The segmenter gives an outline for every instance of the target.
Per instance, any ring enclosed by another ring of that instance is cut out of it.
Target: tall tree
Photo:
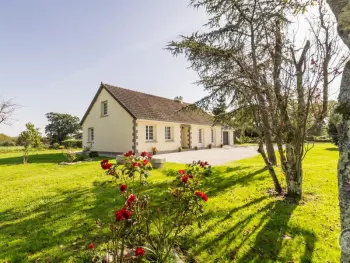
[[[219,95],[224,96],[233,106],[239,100],[238,106],[255,109],[258,120],[257,124],[261,123],[262,134],[267,151],[268,159],[272,164],[277,163],[272,142],[272,136],[276,138],[280,155],[282,167],[286,175],[288,190],[288,195],[300,198],[302,194],[302,161],[307,151],[304,144],[308,126],[310,105],[314,104],[319,85],[325,80],[322,76],[322,68],[312,62],[312,56],[318,54],[318,50],[323,44],[315,44],[306,39],[300,48],[296,47],[295,35],[290,34],[288,17],[296,10],[300,10],[300,1],[240,0],[191,0],[192,6],[205,8],[209,16],[208,29],[204,32],[197,32],[188,37],[182,36],[180,41],[169,43],[168,48],[174,55],[185,54],[194,70],[198,72],[200,79],[198,83],[202,85],[209,91],[210,95],[201,100],[198,105],[205,108],[210,104],[211,100]],[[232,113],[236,112],[238,108],[233,107]],[[285,143],[285,152],[282,148]]]
[[[39,149],[42,145],[41,140],[41,136],[39,131],[37,128],[36,129],[32,123],[27,123],[26,126],[26,130],[20,133],[17,140],[18,144],[23,146],[23,162],[24,164],[28,163],[29,152],[33,149]]]
[[[80,121],[78,117],[67,114],[57,113],[51,112],[46,114],[47,119],[49,123],[47,124],[45,128],[45,132],[48,138],[50,139],[51,143],[57,143],[61,144],[69,135],[74,135],[78,133],[81,129],[81,127],[79,121]]]
[[[341,114],[342,120],[338,130],[339,137],[339,142],[338,142],[340,154],[338,166],[338,177],[339,195],[340,211],[342,235],[341,242],[342,247],[341,262],[346,263],[350,262],[350,252],[349,247],[344,247],[349,245],[349,234],[345,235],[350,228],[350,148],[350,138],[348,137],[350,133],[350,61],[348,61],[345,67],[343,74],[340,90],[338,101],[339,104],[337,112]],[[338,23],[338,33],[346,45],[350,48],[350,0],[327,0],[337,19]]]

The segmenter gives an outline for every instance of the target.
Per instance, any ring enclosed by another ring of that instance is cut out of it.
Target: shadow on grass
[[[333,148],[327,148],[324,150],[331,151],[338,151],[340,150],[336,147],[331,147]]]
[[[10,262],[36,261],[40,256],[40,262],[63,262],[80,251],[85,250],[87,245],[91,243],[101,243],[109,239],[108,222],[115,220],[114,211],[122,206],[123,198],[119,195],[118,186],[108,178],[105,182],[94,182],[91,188],[78,188],[72,191],[58,191],[53,197],[40,197],[20,210],[8,210],[0,213],[0,258],[5,258]],[[268,221],[258,235],[247,262],[260,257],[260,253],[255,253],[263,243],[269,230],[266,226],[272,227],[277,223],[280,230],[277,234],[269,234],[268,239],[272,244],[266,253],[275,255],[281,247],[280,233],[286,231],[288,219],[295,207],[289,204],[277,203],[282,201],[276,201],[267,203],[261,210],[263,214],[261,223]],[[262,174],[265,169],[252,170],[249,166],[239,166],[235,167],[226,167],[214,168],[213,173],[204,184],[210,198],[220,194],[232,187],[257,183],[268,175]],[[227,246],[240,234],[244,232],[244,228],[256,214],[251,214],[233,226],[226,229],[213,240],[202,245],[200,251],[211,250],[223,237],[228,238]],[[165,177],[161,183],[151,181],[146,190],[152,196],[152,206],[161,206],[167,195],[168,182]],[[268,197],[262,196],[229,211],[225,211],[219,221],[207,226],[207,231],[203,231],[200,235],[210,235],[210,231],[216,228],[216,223],[224,223],[241,211],[264,201]],[[32,155],[30,161],[34,163],[47,162],[59,162],[61,153]],[[228,257],[233,259],[235,254],[250,236],[259,229],[255,228],[251,233],[245,234],[241,244],[234,250],[228,250]],[[97,227],[95,221],[99,218],[104,225],[101,229]],[[206,213],[204,217],[210,219],[218,216],[213,213]],[[275,246],[274,241],[277,245],[277,250],[270,251]],[[315,238],[309,237],[310,243]],[[13,162],[19,161],[14,157]],[[313,251],[313,244],[309,248]],[[192,234],[189,239],[195,238]],[[308,258],[309,253],[304,257]],[[28,258],[32,254],[36,255]]]
[[[295,257],[292,250],[288,251],[290,239],[297,238],[302,241],[299,245],[305,247],[299,261],[296,262],[312,262],[312,255],[315,248],[316,236],[310,231],[294,226],[289,226],[288,223],[293,212],[298,205],[294,200],[287,199],[281,200],[274,200],[267,202],[267,197],[260,197],[233,209],[226,214],[221,216],[217,213],[207,213],[204,218],[208,219],[218,217],[221,219],[215,221],[204,230],[195,235],[186,237],[183,243],[193,247],[197,243],[197,239],[208,236],[208,240],[201,243],[201,247],[196,247],[193,252],[194,256],[206,251],[211,254],[215,253],[218,257],[214,262],[237,262],[241,263],[258,262],[295,262]],[[253,210],[253,206],[260,203],[266,203],[259,207],[259,212],[249,213],[243,217],[241,215],[243,209]],[[240,217],[235,223],[227,227],[230,221],[236,217]],[[280,252],[284,247],[283,256],[280,256]],[[212,237],[219,229],[224,229],[216,234]],[[186,250],[192,247],[185,247]]]

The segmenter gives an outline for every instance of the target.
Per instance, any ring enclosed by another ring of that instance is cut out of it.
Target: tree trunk
[[[265,142],[268,158],[272,165],[277,165],[277,159],[275,154],[274,145],[273,147],[272,137],[270,132],[265,132],[264,135]]]
[[[338,131],[339,137],[339,149],[340,155],[338,165],[338,175],[339,197],[340,208],[341,226],[342,234],[340,239],[342,251],[341,258],[341,263],[350,262],[350,257],[349,232],[347,232],[350,228],[350,151],[350,141],[349,137],[350,125],[350,62],[348,62],[345,67],[343,73],[339,96],[339,111],[342,115],[343,119]],[[338,31],[345,44],[350,48],[350,22],[349,18],[350,10],[350,0],[326,0],[332,9],[338,21]]]
[[[341,124],[338,128],[339,140],[338,144],[340,153],[339,157],[338,168],[338,176],[339,198],[341,216],[341,230],[342,228],[341,242],[342,251],[341,262],[350,262],[350,255],[349,232],[343,232],[349,230],[350,230],[350,157],[350,140],[349,136],[350,118],[350,62],[348,62],[345,67],[343,75],[339,97],[339,106],[338,111],[342,114],[343,120]]]
[[[282,193],[282,188],[280,184],[274,169],[272,164],[271,163],[268,159],[267,157],[262,143],[260,141],[258,150],[261,155],[262,156],[268,170],[272,178],[274,185],[275,191],[280,194]]]
[[[299,199],[301,199],[302,195],[302,157],[300,153],[300,149],[299,149],[290,143],[286,143],[286,160],[284,164],[285,173],[286,177],[287,189],[287,195],[294,198]]]

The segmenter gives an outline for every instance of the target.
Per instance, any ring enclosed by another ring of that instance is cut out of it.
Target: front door
[[[229,145],[228,134],[227,130],[226,132],[225,130],[223,133],[223,145]]]

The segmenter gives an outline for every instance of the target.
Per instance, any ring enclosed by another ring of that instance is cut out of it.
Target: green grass
[[[263,163],[259,156],[232,163],[215,168],[213,175],[203,183],[209,198],[206,206],[205,217],[206,222],[201,229],[195,227],[186,231],[181,237],[181,248],[198,262],[339,262],[340,253],[337,241],[340,229],[337,190],[336,170],[338,151],[330,144],[316,144],[306,158],[304,168],[304,198],[298,205],[290,200],[270,195],[268,190],[272,188],[272,182],[268,174],[263,168]],[[105,175],[100,169],[98,161],[70,166],[60,166],[56,164],[64,159],[60,151],[44,151],[29,157],[31,164],[23,165],[20,153],[0,154],[0,191],[2,195],[0,205],[0,262],[63,262],[92,242],[99,244],[104,238],[94,222],[98,218],[105,222],[113,219],[113,210],[120,206],[120,197],[110,177]],[[162,190],[166,191],[166,181],[174,178],[164,175],[171,169],[180,169],[183,165],[173,164],[166,164],[167,170],[153,170],[151,177],[150,193],[156,196]]]

